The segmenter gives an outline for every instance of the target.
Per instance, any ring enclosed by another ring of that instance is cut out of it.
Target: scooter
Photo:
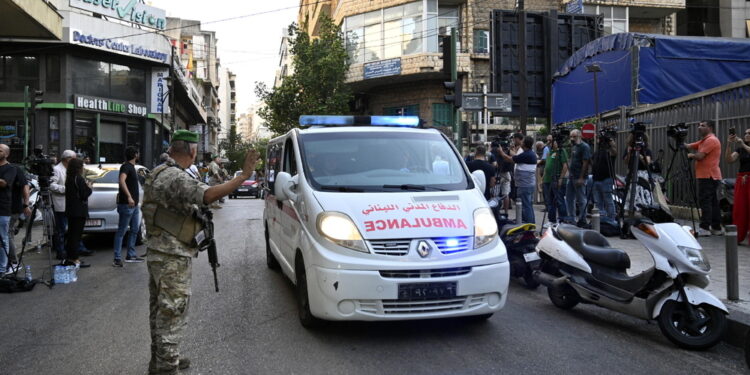
[[[547,230],[537,247],[541,260],[540,269],[533,273],[538,282],[548,287],[548,295],[554,305],[563,309],[571,309],[580,302],[593,304],[646,320],[657,320],[662,333],[675,344],[686,349],[705,349],[716,345],[724,334],[727,324],[726,317],[727,309],[721,301],[704,289],[709,283],[710,265],[689,228],[673,223],[654,223],[647,219],[630,219],[630,231],[650,253],[654,261],[654,266],[635,276],[628,275],[626,271],[631,265],[629,257],[625,251],[611,247],[606,238],[596,231],[584,230],[568,225],[554,225]]]
[[[499,230],[499,237],[506,247],[511,269],[511,277],[523,278],[525,287],[532,289],[536,289],[540,284],[535,279],[532,272],[537,268],[541,260],[536,250],[536,246],[539,240],[536,234],[536,225],[528,223],[526,224],[516,224],[516,222],[508,219],[507,214],[503,214],[499,208],[499,204],[502,200],[502,197],[494,197],[488,201],[490,207],[493,211]]]

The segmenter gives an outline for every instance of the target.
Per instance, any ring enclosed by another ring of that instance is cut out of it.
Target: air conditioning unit
[[[473,134],[472,137],[472,143],[477,144],[481,143],[485,143],[486,141],[484,134]]]

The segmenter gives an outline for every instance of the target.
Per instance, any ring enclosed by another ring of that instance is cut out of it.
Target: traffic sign
[[[483,93],[463,93],[462,98],[462,109],[465,111],[479,111],[483,110],[484,105],[483,100]]]
[[[487,93],[487,107],[490,111],[497,112],[511,112],[512,108],[511,93]]]
[[[595,137],[596,129],[595,125],[591,123],[587,123],[583,125],[581,130],[582,134],[582,138],[588,139],[592,139]]]

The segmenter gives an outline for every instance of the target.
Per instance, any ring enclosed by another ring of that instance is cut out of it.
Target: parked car
[[[84,233],[116,233],[119,221],[119,215],[117,211],[117,195],[119,191],[119,171],[121,164],[102,164],[101,166],[87,167],[90,171],[96,172],[95,176],[89,178],[93,181],[93,192],[88,201],[89,211],[89,217],[86,221],[84,229]],[[136,169],[139,181],[139,207],[143,200],[143,186],[146,176],[150,171],[143,166],[136,164]],[[138,244],[145,242],[146,232],[145,223],[141,219],[138,237]]]

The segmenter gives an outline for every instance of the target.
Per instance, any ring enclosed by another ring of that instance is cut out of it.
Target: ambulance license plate
[[[398,284],[398,300],[407,300],[422,299],[426,300],[447,298],[456,296],[457,288],[457,282],[440,282],[436,283],[420,283]]]

